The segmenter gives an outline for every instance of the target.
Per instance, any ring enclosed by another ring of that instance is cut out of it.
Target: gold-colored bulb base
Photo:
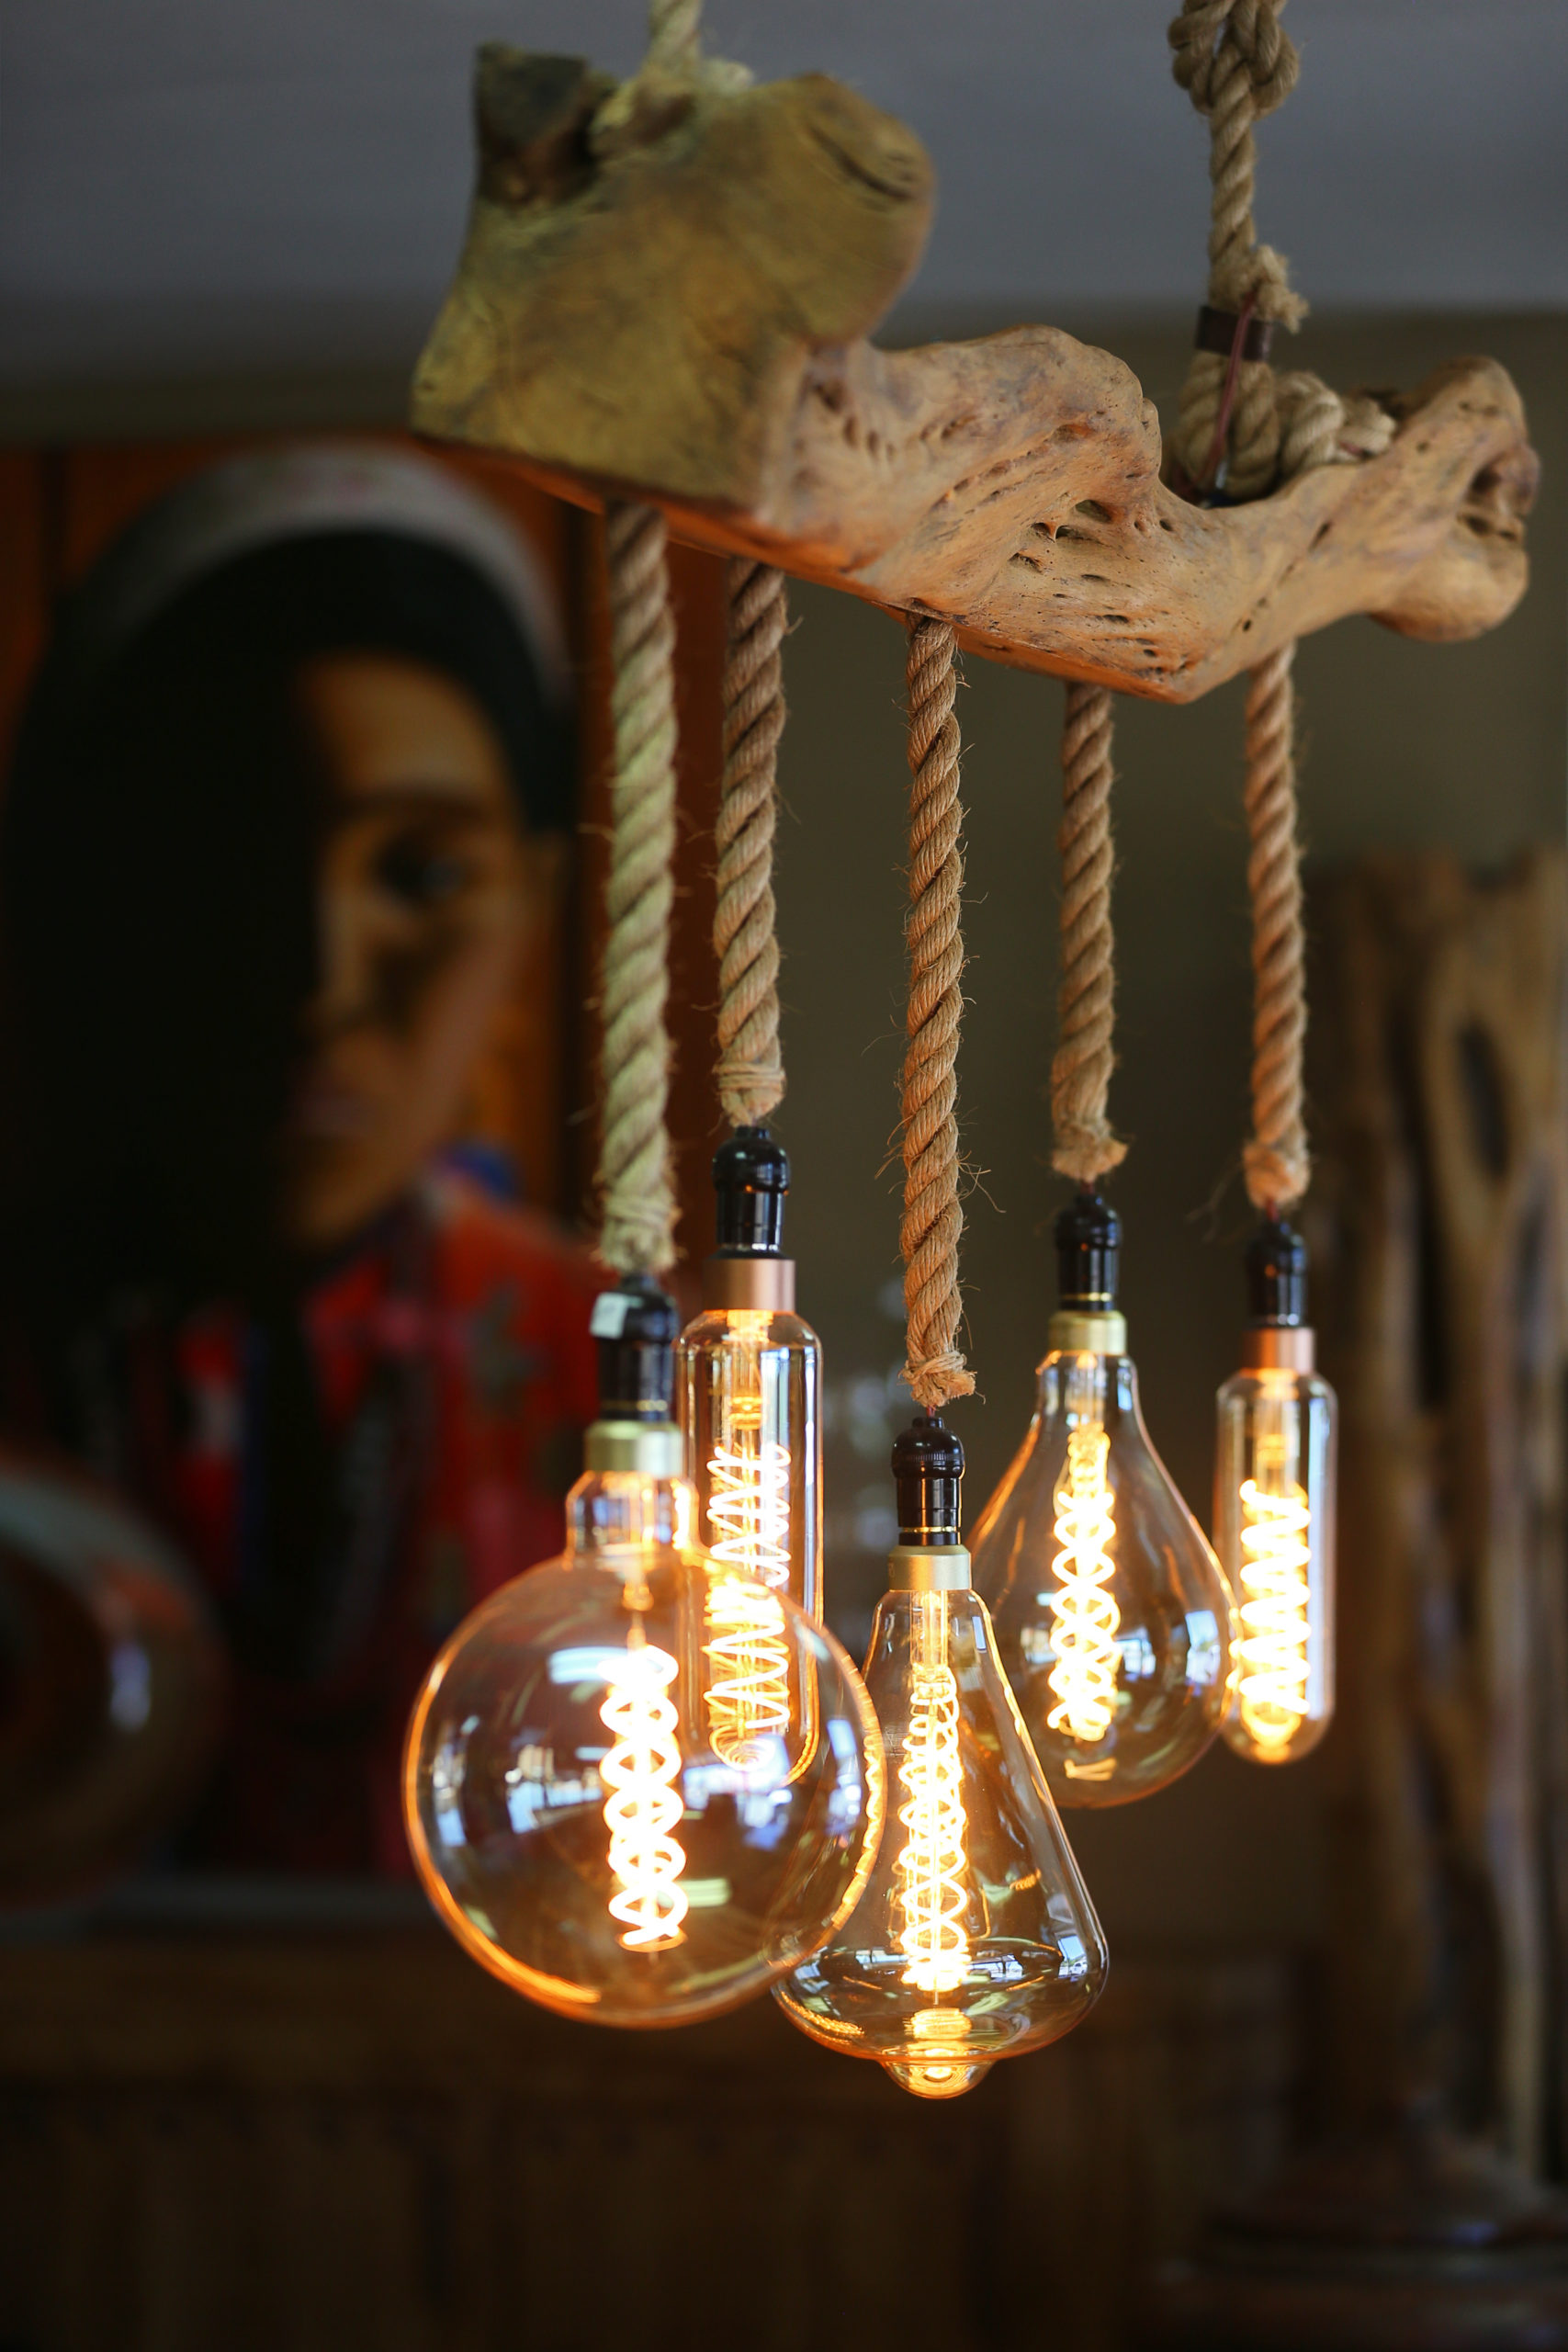
[[[1110,1356],[1124,1356],[1127,1351],[1127,1328],[1124,1317],[1118,1311],[1089,1314],[1058,1311],[1051,1317],[1048,1327],[1048,1349],[1055,1353],[1092,1353]]]
[[[1315,1336],[1313,1328],[1254,1325],[1245,1329],[1240,1366],[1245,1370],[1275,1370],[1300,1373],[1313,1372],[1315,1361]]]
[[[680,1429],[672,1422],[649,1423],[628,1420],[601,1420],[590,1425],[584,1438],[584,1465],[589,1472],[627,1472],[664,1480],[679,1476],[684,1472],[684,1442]]]
[[[702,1303],[705,1311],[731,1310],[767,1313],[793,1313],[795,1302],[795,1263],[792,1259],[714,1255],[704,1261],[702,1276]]]
[[[972,1582],[971,1556],[962,1544],[925,1548],[898,1546],[889,1554],[889,1584],[893,1590],[920,1592],[968,1589]]]

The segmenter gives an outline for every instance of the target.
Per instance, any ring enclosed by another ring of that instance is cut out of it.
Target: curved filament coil
[[[618,1679],[613,1682],[599,1713],[616,1741],[600,1766],[601,1777],[612,1792],[603,1809],[610,1833],[609,1865],[616,1885],[607,1908],[623,1928],[620,1942],[626,1950],[660,1951],[681,1942],[689,1899],[678,1883],[686,1864],[686,1853],[671,1834],[684,1809],[676,1783],[681,1769],[676,1709],[666,1694],[678,1671],[675,1658],[659,1646],[629,1648]]]
[[[735,1427],[729,1445],[718,1444],[709,1461],[709,1549],[722,1567],[739,1572],[716,1581],[708,1603],[709,1716],[715,1752],[723,1763],[739,1770],[754,1770],[778,1758],[774,1742],[784,1737],[790,1726],[790,1652],[781,1611],[766,1589],[784,1587],[790,1575],[789,1526],[790,1451],[774,1442],[758,1442],[749,1427]]]
[[[768,1589],[746,1577],[733,1575],[714,1578],[706,1601],[708,1682],[706,1694],[713,1749],[722,1763],[742,1773],[779,1768],[790,1725],[789,1675],[791,1654],[782,1609]]]
[[[1069,1431],[1065,1472],[1055,1490],[1054,1534],[1058,1547],[1052,1567],[1059,1588],[1051,1597],[1055,1659],[1048,1683],[1058,1702],[1046,1716],[1049,1730],[1066,1729],[1076,1740],[1097,1744],[1109,1732],[1115,1714],[1119,1657],[1115,1637],[1120,1623],[1120,1607],[1108,1587],[1115,1570],[1110,1548],[1115,1538],[1114,1506],[1105,1474],[1110,1441],[1103,1428],[1084,1425]]]
[[[971,1958],[964,1926],[965,1823],[959,1748],[957,1684],[946,1664],[913,1666],[910,1728],[899,1771],[905,1798],[897,1817],[908,1835],[897,1862],[904,1922],[897,1943],[908,1959],[903,1980],[931,1995],[952,1991],[964,1980]]]
[[[1309,1621],[1310,1510],[1304,1492],[1293,1484],[1284,1495],[1266,1492],[1249,1478],[1241,1486],[1241,1636],[1237,1643],[1240,1714],[1246,1733],[1263,1749],[1287,1746],[1307,1713]]]

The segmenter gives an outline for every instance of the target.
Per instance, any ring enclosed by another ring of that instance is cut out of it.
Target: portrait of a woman
[[[473,1600],[553,1548],[592,1393],[589,1260],[548,1218],[464,1174],[451,1154],[477,1063],[515,976],[573,800],[572,747],[558,619],[529,550],[500,511],[433,461],[373,444],[294,447],[231,461],[186,482],[141,516],[70,598],[32,690],[0,815],[0,927],[6,1026],[0,1179],[0,1430],[67,1448],[175,1537],[209,1588],[232,1657],[228,1737],[185,1850],[211,1865],[292,1871],[402,1872],[397,1758],[408,1703],[434,1648]]]

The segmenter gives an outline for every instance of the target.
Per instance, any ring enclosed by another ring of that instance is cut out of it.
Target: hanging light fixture
[[[1124,1320],[1117,1306],[1121,1221],[1099,1193],[1084,1188],[1056,1221],[1061,1308],[1050,1322],[1049,1351],[1039,1369],[1039,1402],[1023,1444],[984,1512],[975,1538],[976,1582],[992,1604],[999,1655],[1058,1802],[1079,1806],[1113,1804],[1148,1794],[1184,1772],[1213,1739],[1225,1708],[1230,1600],[1214,1555],[1151,1444],[1143,1419]]]

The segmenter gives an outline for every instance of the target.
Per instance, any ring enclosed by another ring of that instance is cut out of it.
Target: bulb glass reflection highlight
[[[844,1925],[776,1989],[776,1997],[796,2027],[827,2047],[881,2064],[901,2086],[924,2098],[949,2098],[970,2089],[997,2060],[1040,2049],[1072,2029],[1097,1999],[1107,1970],[1104,1939],[999,1664],[985,1604],[967,1585],[941,1590],[889,1590],[874,1619],[864,1678],[883,1731],[889,1779],[889,1821],[863,1896]],[[968,1576],[968,1556],[960,1550],[942,1564],[946,1573]]]
[[[1226,1704],[1230,1597],[1213,1552],[1151,1445],[1139,1407],[1135,1369],[1125,1354],[1058,1347],[1040,1366],[1039,1405],[1022,1446],[982,1516],[974,1536],[975,1580],[992,1609],[1000,1657],[1056,1800],[1070,1807],[1114,1805],[1155,1792],[1190,1768],[1215,1736]]]
[[[835,1641],[792,1601],[716,1564],[692,1541],[693,1493],[682,1476],[601,1467],[579,1481],[570,1499],[568,1551],[501,1589],[463,1623],[433,1667],[411,1724],[405,1760],[405,1817],[420,1877],[457,1940],[492,1973],[547,2008],[610,2024],[657,2027],[718,2014],[760,1992],[823,1942],[855,1905],[876,1852],[885,1786],[877,1726],[857,1674]],[[740,1747],[728,1737],[736,1702],[713,1629],[744,1623],[759,1649],[780,1653],[797,1710],[788,1737],[756,1710]],[[678,1430],[629,1429],[632,1453],[656,1441],[672,1474],[682,1453]]]

